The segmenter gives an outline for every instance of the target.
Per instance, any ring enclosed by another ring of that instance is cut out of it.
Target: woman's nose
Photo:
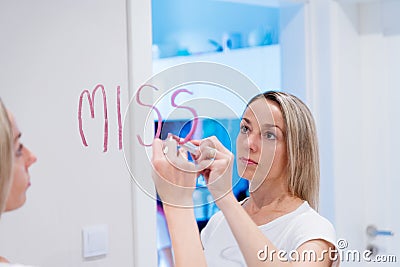
[[[31,166],[31,165],[37,161],[37,157],[27,148],[26,149],[27,160],[26,163],[27,167]]]
[[[259,136],[254,134],[249,134],[247,140],[248,144],[248,148],[252,151],[254,152],[258,150],[259,144]]]

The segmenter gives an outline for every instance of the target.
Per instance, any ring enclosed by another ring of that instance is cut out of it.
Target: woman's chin
[[[238,172],[241,178],[246,179],[249,183],[249,188],[250,192],[253,192],[257,190],[264,182],[266,178],[266,176],[264,175],[257,175],[254,171],[246,169],[244,170],[240,170],[243,172]]]
[[[254,175],[254,172],[252,172],[246,169],[238,169],[238,173],[240,177],[249,181],[249,183],[252,179]]]
[[[24,195],[17,200],[11,201],[7,203],[5,211],[7,212],[10,211],[16,210],[20,208],[25,204],[26,200],[26,196]]]

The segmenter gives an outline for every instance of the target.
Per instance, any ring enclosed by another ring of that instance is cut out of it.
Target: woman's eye
[[[17,157],[22,156],[23,146],[23,144],[19,144],[18,148],[16,152],[16,155]]]
[[[269,140],[276,140],[276,135],[275,134],[271,132],[268,132],[264,134],[265,138]]]
[[[249,130],[249,128],[247,126],[243,125],[240,127],[240,132],[244,134],[247,134]]]

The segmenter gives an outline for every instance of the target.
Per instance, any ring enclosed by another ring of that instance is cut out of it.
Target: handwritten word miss
[[[109,127],[108,126],[108,111],[107,96],[105,88],[102,84],[98,84],[91,92],[86,89],[81,92],[78,105],[78,115],[79,133],[83,144],[86,148],[88,145],[84,132],[83,127],[82,111],[84,98],[86,96],[90,111],[91,118],[95,118],[95,105],[94,107],[96,93],[101,92],[103,103],[104,126],[103,137],[103,152],[107,152],[108,148]],[[193,115],[192,127],[189,133],[181,142],[181,144],[185,143],[191,139],[197,127],[198,121],[198,116],[196,110],[190,107],[176,104],[175,100],[178,95],[184,93],[194,94],[186,89],[176,89],[171,96],[171,106],[175,108],[180,108],[189,110]],[[143,84],[137,91],[135,97],[136,103],[142,106],[149,107],[152,111],[156,112],[158,118],[157,129],[155,136],[155,138],[159,138],[161,134],[162,120],[162,115],[158,108],[152,104],[147,104],[142,101],[140,97],[141,93],[144,88],[147,88],[158,91],[158,88],[149,84]],[[121,107],[121,93],[120,86],[116,86],[117,94],[116,100],[117,104],[116,106],[118,126],[118,149],[122,150],[122,130]],[[151,144],[145,144],[139,134],[136,135],[139,144],[146,146],[151,146]]]

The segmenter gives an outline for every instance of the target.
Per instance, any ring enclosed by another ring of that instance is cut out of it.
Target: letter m
[[[102,89],[101,90],[103,96],[104,118],[104,148],[103,152],[107,152],[108,140],[108,123],[107,106],[107,102],[105,90],[103,85],[99,84],[93,90],[91,96],[89,91],[87,90],[82,91],[79,100],[78,114],[79,130],[81,138],[82,141],[84,146],[88,146],[83,130],[82,121],[82,104],[84,96],[86,95],[89,103],[90,112],[91,114],[91,118],[94,118],[95,115],[94,110],[94,105],[95,95],[98,89]]]

